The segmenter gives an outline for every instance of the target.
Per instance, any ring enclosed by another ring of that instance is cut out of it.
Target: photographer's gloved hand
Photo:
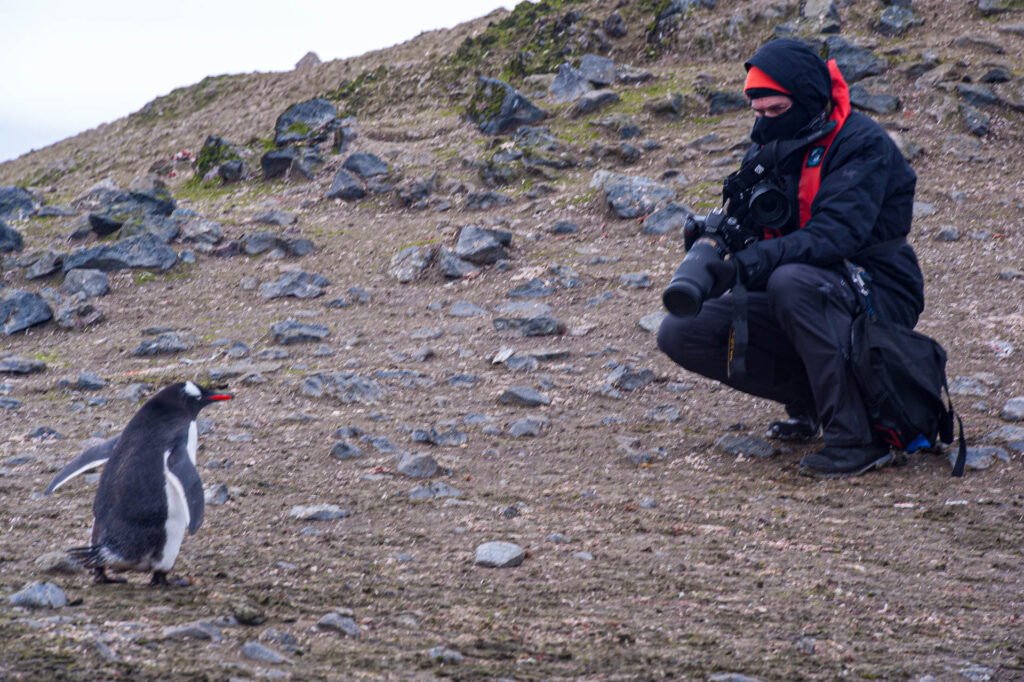
[[[719,297],[734,286],[738,279],[738,262],[734,259],[730,257],[723,260],[713,260],[705,263],[705,268],[712,277],[714,282],[707,298],[711,299]]]

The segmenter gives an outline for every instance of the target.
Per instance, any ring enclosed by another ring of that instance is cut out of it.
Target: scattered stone
[[[344,616],[336,612],[331,612],[322,617],[317,623],[317,627],[322,630],[336,632],[352,638],[359,638],[362,632],[354,619],[348,616]]]
[[[485,265],[492,264],[500,260],[507,260],[509,256],[506,246],[510,245],[511,237],[510,233],[482,228],[472,225],[467,225],[460,230],[459,237],[454,250],[454,255],[461,260],[468,261],[477,265]]]
[[[619,285],[627,289],[646,289],[652,287],[652,282],[648,273],[627,273],[619,276],[618,281]]]
[[[21,290],[7,290],[0,298],[0,324],[3,324],[2,330],[4,334],[8,336],[46,322],[53,318],[53,312],[50,306],[39,294]]]
[[[11,605],[24,607],[32,609],[54,609],[61,608],[67,605],[68,601],[62,590],[56,585],[46,582],[37,582],[27,584],[18,592],[9,596],[8,600]]]
[[[411,478],[429,478],[433,476],[438,472],[440,468],[436,460],[428,454],[416,453],[405,453],[401,458],[397,466],[399,473]]]
[[[468,210],[487,210],[512,203],[512,199],[508,196],[492,190],[475,192],[466,195],[465,205]]]
[[[828,50],[829,59],[835,59],[845,80],[850,84],[863,78],[883,73],[888,67],[887,60],[874,54],[869,50],[862,48],[851,43],[841,36],[833,35],[824,40]]]
[[[26,270],[25,275],[25,280],[33,280],[47,277],[61,270],[63,259],[63,255],[48,249],[38,255]]]
[[[412,440],[415,442],[427,443],[441,447],[457,447],[463,445],[467,442],[468,438],[465,433],[452,428],[443,431],[439,431],[435,428],[428,429],[417,429],[412,432]],[[453,385],[450,379],[448,384]]]
[[[602,89],[585,93],[578,99],[570,112],[571,117],[576,118],[590,114],[605,108],[620,101],[620,97],[616,92],[606,89]]]
[[[63,260],[63,271],[68,272],[76,268],[97,269],[106,272],[132,268],[151,268],[161,271],[166,271],[175,265],[178,259],[177,254],[157,236],[150,233],[145,233],[118,241],[115,245],[102,245],[79,249],[65,256]]]
[[[579,227],[576,223],[569,221],[561,220],[553,224],[548,230],[551,234],[560,235],[574,234],[579,231]]]
[[[74,269],[66,272],[61,288],[62,292],[69,295],[81,293],[87,297],[97,297],[105,295],[109,290],[109,281],[107,276],[103,271],[92,269]]]
[[[617,9],[606,18],[603,24],[604,31],[606,35],[614,39],[621,38],[627,34],[627,25],[623,16]]]
[[[749,101],[743,93],[738,91],[714,91],[710,96],[708,113],[712,116],[717,116],[736,111],[745,111],[749,109],[750,105]]]
[[[1010,443],[1017,441],[1024,440],[1024,427],[1006,425],[1000,427],[987,436],[988,440]]]
[[[610,85],[614,82],[616,75],[616,65],[613,59],[589,53],[582,56],[579,70],[585,79],[591,83],[600,87]]]
[[[991,126],[991,118],[988,114],[965,102],[959,103],[959,113],[964,123],[967,127],[970,133],[978,137],[983,137],[988,134]]]
[[[1004,406],[999,417],[1006,421],[1024,421],[1024,396],[1019,396],[1010,399]]]
[[[688,207],[671,200],[663,207],[646,216],[643,221],[642,234],[663,235],[676,230],[681,230],[685,224],[687,217],[693,213]]]
[[[358,458],[363,456],[363,452],[357,447],[345,441],[337,441],[332,447],[329,453],[331,456],[341,460],[353,459]]]
[[[681,417],[680,413],[677,407],[673,405],[660,405],[648,411],[645,415],[645,419],[652,421],[665,422],[673,422],[678,421]]]
[[[384,389],[375,381],[362,376],[347,372],[334,372],[314,374],[306,377],[303,381],[300,388],[303,393],[311,397],[332,397],[344,404],[358,403],[372,405],[376,405],[383,399]]]
[[[557,74],[551,83],[548,93],[549,98],[555,103],[560,104],[575,101],[586,93],[590,92],[593,88],[581,71],[571,66],[568,62],[564,62],[560,66]]]
[[[163,332],[153,339],[145,341],[131,351],[131,355],[137,357],[170,354],[184,352],[192,349],[197,340],[190,334],[179,334],[175,332]]]
[[[908,1],[907,6],[897,3],[893,3],[883,9],[877,22],[873,26],[878,32],[890,37],[902,35],[911,28],[920,26],[924,24],[924,20],[914,12]]]
[[[16,355],[8,355],[4,356],[0,356],[0,373],[7,374],[29,374],[37,372],[43,372],[46,368],[46,364],[42,361],[31,359]]]
[[[475,94],[467,109],[467,118],[476,123],[481,132],[490,135],[497,135],[524,125],[530,125],[545,117],[545,113],[528,100],[525,96],[506,83],[492,78],[480,77]]]
[[[453,303],[449,311],[452,316],[463,318],[483,316],[491,315],[489,311],[469,301],[458,301]]]
[[[858,83],[850,86],[849,91],[851,104],[855,107],[878,114],[888,114],[896,112],[902,107],[899,98],[893,95],[887,94],[870,94],[863,85]]]
[[[231,498],[230,492],[226,484],[222,483],[213,483],[204,488],[204,499],[206,505],[215,506],[221,506],[227,503]]]
[[[289,513],[290,517],[302,520],[333,520],[351,517],[350,511],[342,509],[339,506],[331,504],[322,504],[320,505],[310,505],[306,506],[302,505],[293,506]]]
[[[508,425],[508,434],[514,438],[535,437],[540,435],[545,427],[549,424],[549,420],[543,417],[530,416],[517,419],[512,422]]]
[[[761,679],[752,677],[737,673],[717,673],[708,677],[708,682],[762,682]]]
[[[1006,463],[1010,463],[1010,457],[1006,450],[1000,447],[990,446],[983,446],[979,447],[967,447],[965,463],[966,468],[977,470],[983,470],[991,467],[998,460]],[[949,448],[948,459],[950,466],[954,466],[957,458],[957,448]]]
[[[304,271],[290,271],[283,274],[278,281],[265,283],[260,288],[261,297],[268,300],[281,297],[289,296],[302,299],[318,297],[323,294],[323,290],[328,284],[327,279],[321,275],[308,273]]]
[[[749,436],[727,434],[722,436],[715,442],[715,446],[721,449],[727,454],[739,456],[764,458],[773,456],[779,453],[778,449],[762,438]]]
[[[219,629],[211,623],[203,621],[198,621],[193,623],[177,626],[171,626],[164,628],[161,635],[163,639],[210,641],[218,643],[224,640],[223,636]]]
[[[4,221],[0,219],[0,253],[5,253],[22,250],[24,245],[23,237],[18,231],[11,227]]]
[[[400,283],[408,283],[416,280],[433,263],[435,250],[432,245],[413,245],[405,248],[393,256],[390,263],[389,274],[396,278]]]
[[[518,302],[514,301],[498,305],[493,323],[497,331],[512,330],[519,332],[522,336],[534,336],[555,335],[565,333],[566,325],[553,316],[550,306],[542,303],[532,302]]]
[[[525,551],[515,543],[500,541],[494,541],[481,544],[475,549],[475,565],[492,568],[509,568],[521,565],[525,558]]]
[[[619,365],[610,373],[606,379],[606,383],[611,386],[622,390],[629,391],[637,390],[645,387],[656,380],[656,376],[652,370],[646,369],[637,370],[630,365]]]
[[[309,140],[313,138],[337,118],[338,113],[334,105],[325,99],[319,98],[293,105],[279,116],[275,124],[275,136],[274,143],[279,147]]]
[[[253,640],[245,643],[241,646],[241,652],[245,657],[262,662],[274,664],[289,664],[293,663],[289,659],[267,647],[257,641]]]
[[[941,228],[936,235],[937,240],[947,242],[955,242],[960,240],[960,234],[958,229],[956,226],[946,225]]]
[[[411,500],[450,498],[457,498],[463,496],[464,493],[445,483],[440,481],[422,483],[405,494]]]
[[[454,665],[458,665],[464,663],[465,657],[459,652],[443,646],[438,646],[430,649],[427,654],[428,658],[433,661],[443,664]]]
[[[35,214],[38,209],[38,205],[31,193],[21,187],[12,185],[0,187],[0,221],[17,220],[27,218]]]
[[[279,209],[272,209],[257,213],[253,217],[253,221],[263,224],[267,224],[279,226],[288,226],[297,223],[297,216],[292,212]]]
[[[342,165],[342,168],[352,172],[364,179],[385,175],[389,172],[388,164],[374,154],[366,153],[352,153],[345,161]]]
[[[603,190],[608,204],[620,218],[635,218],[651,214],[662,205],[667,204],[675,198],[676,190],[670,186],[661,184],[644,177],[613,174],[603,170],[596,172],[590,187]]]
[[[330,329],[323,325],[302,323],[294,319],[289,318],[281,322],[275,323],[270,329],[273,342],[280,345],[287,345],[304,342],[321,341],[330,334]]]
[[[512,386],[504,391],[499,398],[499,402],[503,404],[514,404],[529,407],[535,407],[551,404],[551,399],[547,396],[529,387],[523,386]]]

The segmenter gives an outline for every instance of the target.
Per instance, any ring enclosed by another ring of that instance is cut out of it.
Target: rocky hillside
[[[1024,675],[1024,645],[1019,639],[1023,428],[1024,264],[1024,6],[1016,0],[637,0],[544,0],[342,62],[305,57],[293,72],[212,76],[161,97],[119,120],[0,165],[0,492],[2,496],[0,674],[15,679],[177,678],[592,679],[1017,679]],[[851,481],[813,481],[796,475],[796,463],[814,444],[782,449],[760,437],[782,409],[685,373],[655,348],[661,290],[683,255],[680,227],[687,213],[716,206],[722,178],[738,165],[752,118],[741,92],[744,58],[774,36],[798,36],[840,64],[855,106],[884,124],[919,175],[912,241],[925,272],[927,308],[918,327],[948,349],[950,388],[967,430],[971,469],[955,482],[942,452],[902,456],[898,466]],[[112,437],[160,386],[186,379],[227,387],[236,399],[203,412],[199,465],[208,504],[203,528],[186,540],[174,572],[192,586],[151,591],[141,583],[96,586],[62,551],[87,542],[95,475],[42,497],[51,476],[86,446]]]

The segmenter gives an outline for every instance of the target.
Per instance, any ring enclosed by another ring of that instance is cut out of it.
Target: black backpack
[[[947,355],[941,345],[933,339],[906,327],[880,319],[873,310],[862,270],[852,266],[851,277],[855,289],[861,293],[861,310],[851,321],[850,367],[863,396],[873,431],[877,439],[897,449],[909,452],[953,441],[954,419],[959,425],[958,453],[951,475],[962,477],[966,458],[966,447],[961,419],[955,413],[949,394],[945,370]]]

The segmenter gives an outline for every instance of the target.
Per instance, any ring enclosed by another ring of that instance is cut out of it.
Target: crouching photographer
[[[801,472],[828,477],[856,476],[892,460],[888,445],[873,433],[867,409],[849,368],[851,322],[862,304],[849,279],[848,263],[854,263],[870,278],[873,312],[883,319],[912,329],[923,309],[923,279],[914,252],[905,239],[910,229],[916,176],[886,132],[869,117],[851,110],[847,86],[834,60],[827,63],[806,45],[791,39],[778,39],[763,45],[748,62],[744,89],[756,116],[750,136],[753,143],[737,172],[728,177],[723,188],[724,207],[689,222],[685,230],[688,253],[662,297],[669,312],[658,334],[658,347],[680,366],[748,393],[784,404],[788,419],[771,423],[767,436],[784,440],[809,440],[823,434],[824,448],[801,459]]]

